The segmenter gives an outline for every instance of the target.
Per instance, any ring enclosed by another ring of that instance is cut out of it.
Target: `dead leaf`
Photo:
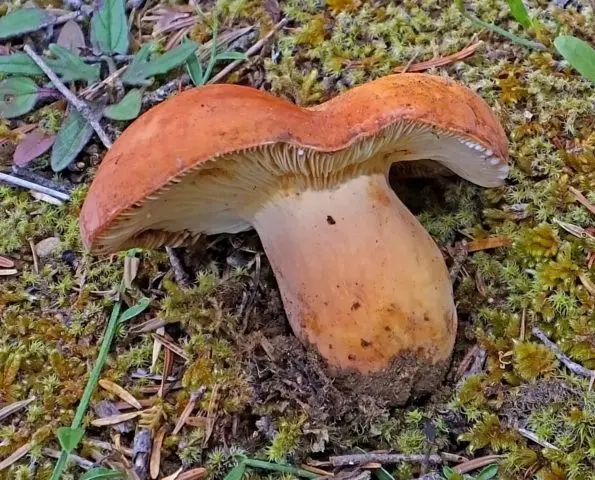
[[[91,422],[93,426],[104,426],[113,425],[125,422],[133,419],[141,415],[142,411],[138,411],[134,412],[131,412],[102,418],[96,419]]]
[[[0,269],[0,276],[9,276],[14,275],[18,273],[18,270],[14,269]]]
[[[154,339],[152,355],[152,359],[151,366],[149,370],[150,373],[156,373],[156,369],[162,347],[162,344],[156,339]],[[165,334],[165,330],[163,326],[156,329],[157,334],[162,336]]]
[[[460,51],[450,55],[418,63],[398,67],[393,70],[395,73],[412,72],[419,72],[438,67],[444,66],[459,61],[472,55],[484,42],[479,41],[479,42],[471,44]]]
[[[142,409],[141,405],[136,398],[122,387],[106,379],[101,379],[98,384],[107,391],[117,396],[138,410]]]
[[[170,350],[177,355],[187,361],[189,361],[188,355],[184,352],[183,348],[173,342],[169,340],[165,337],[157,334],[152,334],[153,338],[163,344],[166,348]]]
[[[150,474],[152,479],[156,479],[158,477],[160,469],[161,453],[161,448],[165,435],[166,431],[166,427],[162,426],[157,433],[154,438],[153,443],[150,460]]]
[[[203,478],[207,475],[207,471],[206,468],[200,467],[185,472],[178,476],[176,480],[198,480]]]
[[[73,20],[66,22],[61,30],[56,43],[71,51],[74,55],[79,55],[81,50],[86,48],[86,46],[84,33],[78,24]]]
[[[54,143],[55,139],[55,135],[48,135],[38,129],[26,134],[16,148],[13,157],[14,164],[20,167],[24,167],[37,158],[42,155],[50,149]]]
[[[0,267],[5,268],[11,268],[15,266],[14,262],[10,259],[6,257],[2,256],[0,256]]]

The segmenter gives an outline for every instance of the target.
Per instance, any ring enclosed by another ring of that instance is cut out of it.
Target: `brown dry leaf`
[[[150,460],[150,474],[152,479],[156,479],[158,477],[160,469],[161,453],[161,449],[163,441],[165,437],[166,431],[166,427],[162,426],[157,433],[154,438],[153,443]]]
[[[11,268],[15,266],[14,262],[10,259],[6,257],[2,256],[0,256],[0,267],[5,268]]]
[[[131,412],[102,418],[94,420],[90,423],[94,426],[105,426],[118,424],[126,421],[131,420],[141,415],[142,411],[138,411],[134,412]]]
[[[207,475],[207,471],[206,468],[200,467],[185,472],[178,476],[176,480],[198,480],[203,478]]]
[[[9,467],[20,459],[28,453],[31,448],[31,443],[27,443],[20,447],[16,450],[4,460],[0,464],[0,471],[1,471]]]
[[[168,349],[185,360],[189,362],[189,358],[181,347],[173,342],[169,340],[165,337],[157,334],[152,334],[153,338],[157,339],[161,343]]]
[[[483,250],[503,247],[511,245],[512,241],[510,237],[502,235],[504,236],[494,236],[482,239],[475,240],[468,243],[468,251],[473,252]]]
[[[207,418],[202,416],[196,416],[194,417],[189,417],[185,420],[185,424],[186,424],[193,427],[202,427],[204,428],[207,424]]]
[[[157,394],[158,397],[163,398],[165,395],[165,390],[167,379],[170,375],[173,369],[174,357],[172,352],[170,349],[166,348],[164,355],[164,369],[161,381],[160,388]]]
[[[453,470],[460,474],[466,473],[471,471],[488,465],[494,463],[499,459],[504,457],[504,455],[489,455],[482,457],[476,458],[460,464],[453,467]]]
[[[178,420],[172,433],[173,435],[177,435],[181,429],[187,421],[195,407],[198,400],[203,396],[206,389],[205,387],[201,387],[200,389],[192,393],[189,400],[184,409]]]
[[[102,379],[98,382],[100,386],[107,391],[117,396],[138,410],[142,409],[141,405],[136,398],[122,387],[106,379]]]
[[[86,46],[84,33],[78,24],[73,19],[64,24],[57,39],[56,43],[71,51],[74,55],[79,55],[81,50],[85,48]]]
[[[590,279],[585,273],[579,273],[579,278],[584,287],[593,295],[595,295],[595,283],[592,281]]]

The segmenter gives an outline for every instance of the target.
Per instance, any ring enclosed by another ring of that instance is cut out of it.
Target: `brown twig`
[[[475,43],[474,43],[453,54],[435,59],[414,64],[398,67],[393,70],[396,73],[415,72],[419,72],[427,70],[431,68],[440,67],[459,61],[472,55],[484,42],[480,41]]]
[[[112,145],[112,141],[100,125],[98,120],[92,110],[87,104],[72,93],[64,84],[44,61],[29,45],[24,45],[23,49],[40,68],[50,80],[56,88],[68,101],[89,123],[93,128],[102,142],[106,149],[110,149]]]
[[[401,454],[379,453],[368,453],[364,454],[359,454],[336,456],[329,457],[330,466],[336,467],[357,466],[375,462],[382,464],[393,464],[403,462],[421,463],[427,460],[429,463],[438,464],[443,463],[443,458],[439,455],[436,454],[430,455],[427,459],[425,454],[415,454],[409,455]]]
[[[16,412],[24,408],[34,401],[37,397],[33,396],[24,400],[18,401],[6,406],[0,410],[0,420],[2,420]]]
[[[563,353],[557,345],[553,342],[538,328],[534,327],[531,332],[547,347],[553,352],[558,359],[560,361],[571,371],[576,374],[582,376],[589,378],[595,377],[595,371],[582,366],[572,361],[568,356]]]

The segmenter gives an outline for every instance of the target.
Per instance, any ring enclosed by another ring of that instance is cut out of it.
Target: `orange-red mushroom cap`
[[[325,187],[366,170],[395,162],[428,159],[435,160],[462,177],[481,186],[492,187],[502,185],[508,172],[508,142],[502,127],[486,102],[471,90],[445,78],[423,74],[399,74],[384,77],[345,92],[326,102],[311,108],[303,108],[250,87],[222,84],[192,88],[150,109],[126,129],[102,161],[83,206],[80,219],[84,245],[96,252],[111,252],[135,246],[181,245],[202,233],[238,232],[250,228],[250,214],[279,189]]]

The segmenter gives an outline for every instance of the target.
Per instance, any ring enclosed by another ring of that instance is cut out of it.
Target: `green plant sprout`
[[[444,466],[440,480],[488,480],[494,478],[498,472],[498,468],[497,464],[491,464],[482,469],[477,475],[478,476],[474,476],[467,474],[461,474],[457,472],[453,469],[447,466]]]

